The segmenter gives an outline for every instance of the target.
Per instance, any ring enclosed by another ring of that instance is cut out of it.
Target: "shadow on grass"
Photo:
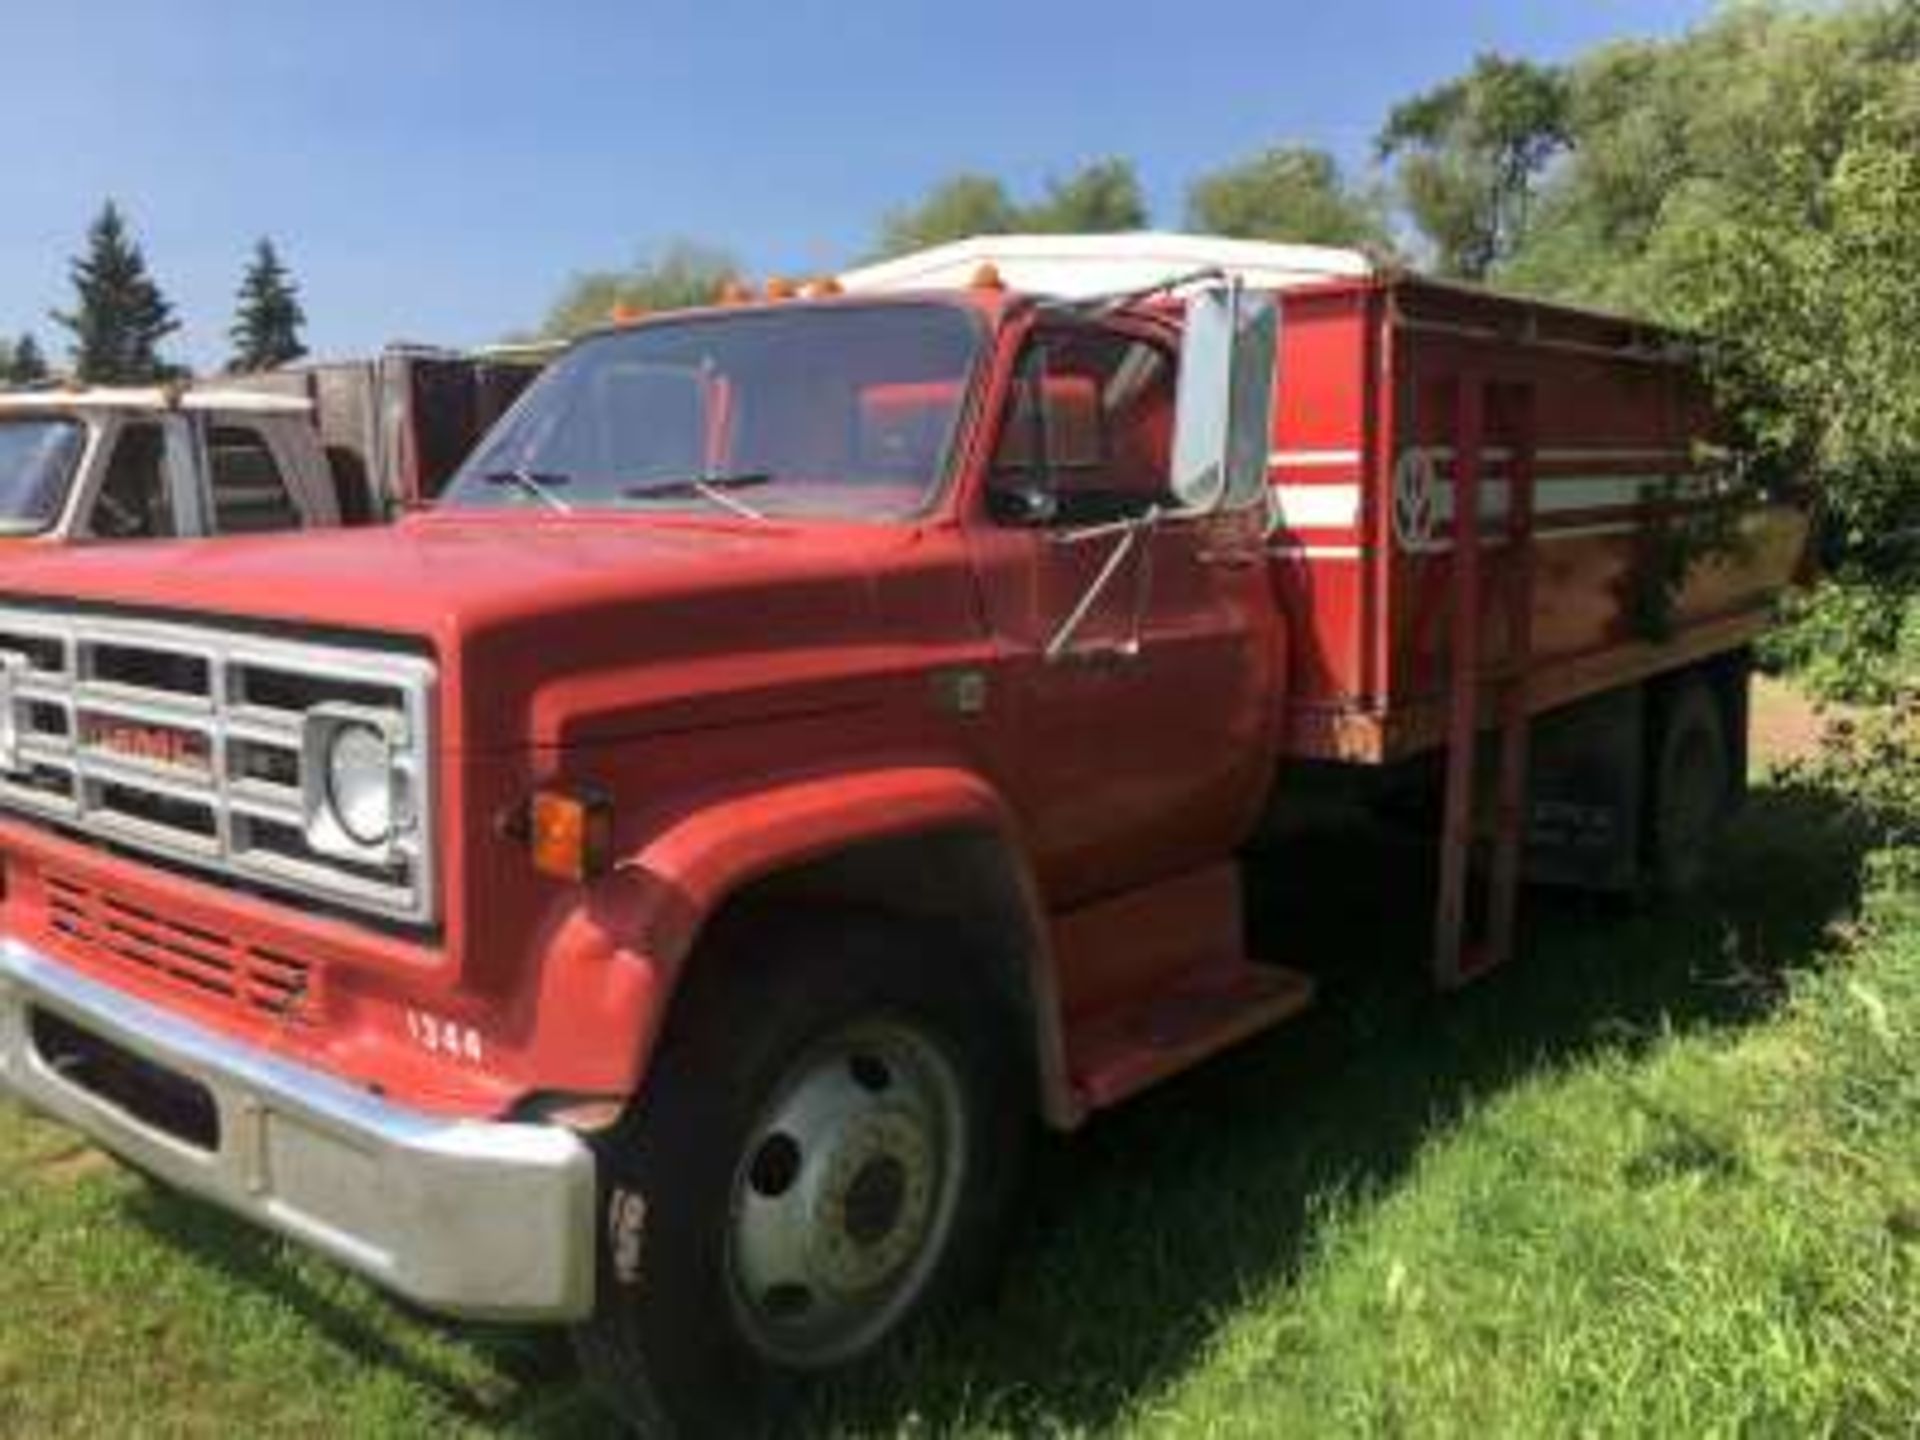
[[[839,1387],[810,1417],[814,1432],[896,1432],[910,1415],[931,1435],[980,1426],[1017,1434],[1105,1428],[1189,1369],[1228,1308],[1301,1272],[1329,1202],[1387,1193],[1423,1147],[1480,1102],[1527,1076],[1606,1051],[1634,1051],[1670,1033],[1743,1026],[1765,1017],[1785,998],[1789,971],[1819,963],[1832,923],[1857,905],[1861,847],[1845,812],[1823,795],[1772,790],[1757,793],[1709,890],[1688,906],[1645,911],[1577,895],[1531,897],[1523,958],[1461,994],[1437,999],[1423,983],[1433,884],[1431,851],[1358,830],[1258,856],[1249,908],[1256,953],[1315,973],[1321,1001],[1310,1015],[1117,1112],[1042,1154],[1029,1225],[1013,1250],[1001,1294],[862,1382]]]
[[[801,1427],[812,1432],[942,1433],[981,1426],[1017,1433],[1105,1427],[1188,1368],[1227,1307],[1301,1271],[1328,1202],[1388,1191],[1422,1147],[1480,1101],[1528,1075],[1607,1050],[1633,1050],[1669,1033],[1752,1024],[1780,1003],[1790,970],[1817,963],[1830,925],[1856,904],[1860,850],[1843,811],[1820,794],[1770,789],[1757,795],[1709,892],[1687,907],[1647,913],[1575,896],[1533,899],[1523,959],[1461,994],[1436,1000],[1423,983],[1432,887],[1430,851],[1358,828],[1256,857],[1249,916],[1257,954],[1316,974],[1322,1001],[1310,1015],[1093,1124],[1078,1138],[1045,1143],[999,1293],[808,1403]],[[605,1434],[608,1423],[581,1392],[562,1340],[518,1331],[457,1331],[464,1356],[417,1340],[359,1289],[291,1261],[283,1245],[202,1208],[152,1191],[129,1203],[140,1224],[245,1286],[270,1291],[354,1359],[402,1374],[471,1425],[542,1436]]]
[[[482,1426],[496,1426],[516,1416],[541,1416],[567,1427],[541,1433],[605,1434],[606,1420],[577,1384],[570,1347],[561,1333],[507,1328],[451,1327],[301,1254],[288,1243],[203,1204],[153,1185],[131,1192],[124,1203],[129,1218],[170,1249],[191,1254],[198,1263],[230,1280],[236,1288],[267,1296],[297,1315],[315,1340],[360,1364],[394,1374],[430,1397],[452,1417]]]

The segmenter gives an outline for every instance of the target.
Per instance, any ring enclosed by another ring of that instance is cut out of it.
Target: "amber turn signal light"
[[[528,806],[528,840],[535,870],[553,878],[578,882],[604,874],[611,865],[613,820],[611,799],[600,793],[581,789],[549,789],[536,792]]]

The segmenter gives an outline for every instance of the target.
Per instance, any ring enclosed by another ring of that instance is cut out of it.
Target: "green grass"
[[[1920,923],[1851,933],[1858,858],[1831,803],[1775,790],[1756,803],[1712,894],[1686,910],[1636,915],[1575,903],[1542,906],[1531,918],[1531,958],[1461,996],[1435,1003],[1414,983],[1427,882],[1420,857],[1363,836],[1270,857],[1254,924],[1277,957],[1316,968],[1328,989],[1316,1015],[1044,1150],[1000,1293],[793,1417],[814,1433],[1203,1435],[1914,1432],[1920,1418]],[[412,1317],[341,1274],[102,1164],[55,1129],[0,1110],[0,1432],[40,1435],[134,1429],[152,1433],[592,1434],[605,1428],[550,1336],[447,1330]]]

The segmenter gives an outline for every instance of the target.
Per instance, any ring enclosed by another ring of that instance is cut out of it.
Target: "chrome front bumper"
[[[563,1129],[524,1124],[453,1121],[399,1108],[324,1073],[267,1055],[86,978],[17,939],[0,939],[0,1090],[71,1126],[155,1177],[302,1243],[426,1309],[463,1318],[568,1321],[585,1318],[593,1304],[596,1178],[593,1157],[585,1142]],[[207,1149],[169,1133],[63,1074],[36,1042],[35,1012],[203,1088],[217,1118],[218,1139]]]

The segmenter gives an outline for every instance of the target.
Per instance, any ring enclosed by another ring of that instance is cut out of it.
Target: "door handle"
[[[1048,658],[1050,664],[1091,669],[1120,669],[1143,659],[1143,648],[1136,642],[1098,642],[1092,644],[1064,649]]]

